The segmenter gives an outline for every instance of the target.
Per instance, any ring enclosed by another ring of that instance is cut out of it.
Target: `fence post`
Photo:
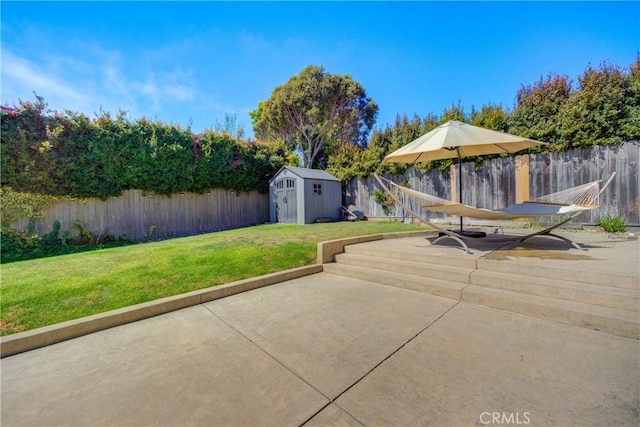
[[[516,199],[516,203],[521,203],[530,200],[530,190],[529,183],[530,179],[529,158],[528,153],[523,155],[519,155],[515,157],[515,179]]]
[[[458,178],[458,174],[456,166],[456,162],[450,166],[451,186],[451,202],[453,203],[457,203],[458,201],[458,187],[457,182]]]

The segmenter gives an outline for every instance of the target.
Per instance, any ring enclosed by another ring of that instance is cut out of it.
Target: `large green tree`
[[[293,77],[285,84],[276,88],[268,99],[259,103],[258,108],[250,113],[255,137],[266,140],[284,140],[287,145],[293,149],[298,149],[303,155],[303,162],[306,167],[313,167],[319,158],[326,165],[327,159],[322,159],[330,148],[345,143],[362,146],[366,146],[368,135],[375,123],[378,107],[374,100],[367,96],[363,86],[348,75],[333,74],[326,72],[322,66],[308,66],[300,74]]]
[[[461,101],[459,100],[457,105],[452,103],[449,107],[445,108],[439,118],[439,124],[443,124],[449,121],[453,120],[461,122],[468,122],[467,117],[464,111]]]
[[[567,76],[549,74],[545,79],[541,78],[533,85],[522,85],[515,96],[517,102],[510,119],[509,133],[550,143],[558,143],[560,138],[560,130],[558,118],[558,114],[571,95],[572,91],[572,83]]]
[[[509,121],[510,117],[508,112],[504,110],[502,106],[489,104],[490,105],[483,105],[480,111],[472,111],[472,125],[503,132],[508,132],[509,128]]]
[[[619,144],[623,142],[638,138],[640,134],[639,127],[640,106],[637,81],[634,86],[634,80],[637,76],[640,61],[637,57],[635,64],[630,67],[631,72],[627,74],[621,67],[613,65],[605,61],[597,69],[589,66],[582,75],[578,77],[579,88],[562,107],[559,114],[561,148],[565,149],[595,145]]]

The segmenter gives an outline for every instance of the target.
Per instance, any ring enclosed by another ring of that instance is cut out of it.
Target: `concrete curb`
[[[254,289],[305,276],[322,272],[323,266],[317,264],[273,273],[187,293],[139,304],[57,324],[7,336],[0,339],[0,358],[28,351],[56,343],[147,318],[211,301]]]

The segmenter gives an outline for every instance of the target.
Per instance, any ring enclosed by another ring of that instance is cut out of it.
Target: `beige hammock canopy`
[[[582,212],[600,207],[599,198],[615,176],[614,171],[605,184],[600,188],[601,180],[595,181],[551,194],[529,201],[508,206],[507,208],[494,210],[479,208],[454,202],[408,188],[374,174],[376,180],[390,197],[407,212],[419,220],[439,230],[442,236],[431,243],[435,243],[442,239],[450,238],[458,241],[468,253],[468,246],[463,242],[464,234],[442,229],[413,211],[400,200],[398,192],[425,203],[421,207],[430,211],[463,217],[487,220],[509,220],[513,219],[560,215],[566,217],[563,221],[541,231],[511,239],[523,241],[533,236],[544,235],[558,238],[571,244],[578,249],[582,249],[578,244],[564,237],[552,234],[552,230],[570,221]],[[385,180],[389,185],[394,191],[386,185]]]

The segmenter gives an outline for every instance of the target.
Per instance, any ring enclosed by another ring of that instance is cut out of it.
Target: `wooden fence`
[[[61,230],[78,235],[72,224],[77,220],[87,229],[97,235],[125,236],[135,241],[154,240],[242,227],[269,221],[269,199],[267,194],[252,193],[238,193],[215,189],[201,195],[191,193],[175,194],[170,197],[145,194],[137,190],[130,190],[117,197],[106,200],[90,199],[81,202],[73,201],[62,202],[47,211],[46,217],[36,221],[35,230],[38,234],[51,232],[55,219],[61,222]],[[528,187],[523,191],[534,198],[598,179],[609,177],[614,170],[618,174],[601,199],[602,208],[580,215],[575,221],[581,223],[594,223],[599,215],[618,215],[624,217],[629,225],[640,224],[639,174],[640,146],[639,141],[631,141],[619,146],[572,150],[567,152],[500,158],[486,161],[478,169],[472,161],[462,164],[463,203],[474,206],[493,209],[505,207],[516,202],[519,190],[516,186],[519,161],[528,163]],[[398,207],[386,209],[374,200],[373,191],[379,187],[373,177],[355,179],[344,186],[345,205],[354,204],[370,218],[407,218],[408,214]],[[410,168],[405,175],[388,177],[396,182],[408,181],[410,188],[446,199],[452,200],[452,174],[457,174],[457,168],[441,172],[437,170],[423,172]],[[29,225],[26,218],[13,225],[13,229],[24,230]],[[409,206],[414,211],[424,213],[416,202]],[[429,217],[442,218],[446,216],[433,213]]]
[[[218,189],[214,189],[204,194],[184,193],[165,196],[146,194],[138,190],[128,190],[118,197],[112,197],[105,201],[97,199],[89,199],[82,201],[64,201],[48,210],[45,217],[36,221],[34,230],[39,234],[47,233],[52,230],[54,221],[58,220],[61,224],[61,231],[70,231],[73,237],[79,233],[73,225],[74,221],[79,221],[88,230],[96,235],[110,235],[116,237],[125,237],[135,241],[154,240],[191,235],[264,223],[269,220],[269,195],[256,192],[239,193]],[[28,227],[28,219],[23,219],[12,227],[22,231]]]
[[[640,145],[639,141],[631,141],[618,146],[598,146],[588,149],[576,149],[560,153],[539,154],[487,160],[478,169],[473,162],[462,162],[463,203],[481,208],[498,209],[516,203],[517,195],[516,180],[518,162],[527,162],[529,171],[528,188],[523,188],[531,199],[589,182],[608,177],[615,171],[616,177],[601,198],[601,208],[583,213],[574,220],[578,223],[594,223],[600,215],[616,215],[624,217],[628,225],[640,225],[639,173]],[[372,192],[380,187],[373,177],[354,179],[345,186],[345,203],[355,205],[371,218],[390,218],[403,219],[408,217],[401,207],[385,208],[375,201]],[[446,199],[452,200],[452,174],[457,174],[457,166],[444,172],[436,170],[423,172],[410,168],[405,175],[387,177],[397,183],[408,182],[410,188]],[[426,214],[416,202],[410,202],[408,207],[414,211]],[[428,213],[430,218],[445,218],[444,214]],[[550,218],[539,222],[554,221]]]

